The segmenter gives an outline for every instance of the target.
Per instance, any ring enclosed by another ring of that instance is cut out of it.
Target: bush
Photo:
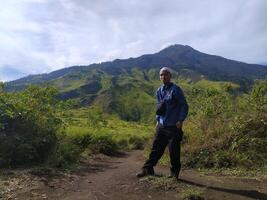
[[[131,136],[130,137],[129,142],[131,146],[131,149],[144,149],[144,145],[145,141],[144,137],[142,137],[138,135],[133,135]]]
[[[267,115],[257,116],[248,120],[243,121],[244,119],[237,123],[243,125],[237,127],[231,147],[231,151],[239,156],[240,158],[239,162],[237,162],[238,165],[248,167],[246,168],[257,167],[264,167],[267,163],[267,134],[266,136],[267,130]]]
[[[2,92],[0,94],[0,162],[1,160],[0,166],[15,166],[42,162],[46,160],[51,152],[57,144],[57,132],[61,126],[61,120],[56,114],[56,104],[57,100],[55,98],[56,90],[50,87],[44,88],[34,86],[27,88],[24,92],[10,94]]]
[[[93,139],[92,137],[92,142],[90,146],[89,145],[90,151],[91,149],[93,153],[102,153],[107,155],[111,155],[117,151],[119,149],[117,144],[114,139],[113,141],[112,135],[106,134],[101,134],[97,135],[94,135]]]
[[[184,148],[182,148],[183,162],[187,167],[208,168],[225,168],[240,167],[249,169],[256,168],[254,169],[264,168],[267,164],[267,114],[267,80],[263,81],[257,81],[249,94],[244,94],[235,98],[223,91],[219,91],[215,92],[211,90],[206,91],[198,89],[197,93],[194,91],[195,98],[201,106],[197,107],[195,101],[193,108],[193,112],[189,118],[185,130],[187,137],[184,143]]]
[[[58,145],[54,155],[49,160],[50,164],[56,166],[56,167],[65,168],[70,165],[78,161],[82,152],[82,150],[80,146],[67,139],[62,139]]]

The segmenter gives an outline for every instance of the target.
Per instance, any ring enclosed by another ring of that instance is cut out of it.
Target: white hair
[[[172,70],[171,69],[167,67],[162,67],[164,68],[161,68],[159,73],[163,73],[161,72],[166,71],[170,73],[171,74],[172,74]]]

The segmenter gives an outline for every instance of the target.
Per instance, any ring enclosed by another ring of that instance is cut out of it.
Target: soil
[[[167,167],[161,166],[154,167],[157,176],[138,179],[135,175],[141,168],[144,160],[142,151],[137,150],[110,157],[102,155],[98,155],[82,162],[79,168],[73,171],[66,173],[61,173],[49,170],[29,170],[9,171],[1,174],[0,187],[0,200],[5,199],[32,200],[37,199],[66,200],[139,200],[147,199],[160,200],[166,200],[183,199],[186,195],[188,198],[191,190],[196,195],[195,199],[222,199],[229,200],[258,199],[267,200],[267,177],[255,178],[227,176],[216,173],[205,174],[191,170],[183,170],[178,181],[167,177],[169,171]]]

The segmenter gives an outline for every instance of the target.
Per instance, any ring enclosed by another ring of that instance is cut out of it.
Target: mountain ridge
[[[203,75],[208,79],[213,80],[239,82],[243,82],[247,81],[250,82],[254,79],[259,79],[264,78],[267,74],[267,68],[264,66],[256,64],[248,64],[243,62],[231,60],[220,56],[203,53],[187,45],[175,44],[167,47],[153,54],[145,54],[135,58],[117,59],[110,61],[80,66],[71,66],[48,73],[43,74],[31,75],[12,81],[6,82],[5,85],[8,90],[12,90],[15,88],[17,90],[25,88],[29,84],[42,84],[65,76],[69,74],[84,73],[89,73],[90,70],[99,70],[111,75],[117,75],[130,72],[132,68],[138,68],[141,70],[158,69],[163,66],[166,66],[178,71],[182,69],[188,69],[194,71],[199,74]]]

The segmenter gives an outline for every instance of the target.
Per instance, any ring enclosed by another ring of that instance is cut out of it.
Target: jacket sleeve
[[[156,105],[158,105],[160,101],[160,93],[159,95],[160,89],[158,89],[156,93]],[[159,123],[160,117],[159,115],[158,115],[156,115],[156,121],[158,121]]]
[[[178,121],[184,121],[186,118],[188,114],[189,107],[184,95],[184,94],[181,88],[177,86],[175,90],[175,94],[176,100],[177,100],[180,107],[180,111],[178,119]]]

